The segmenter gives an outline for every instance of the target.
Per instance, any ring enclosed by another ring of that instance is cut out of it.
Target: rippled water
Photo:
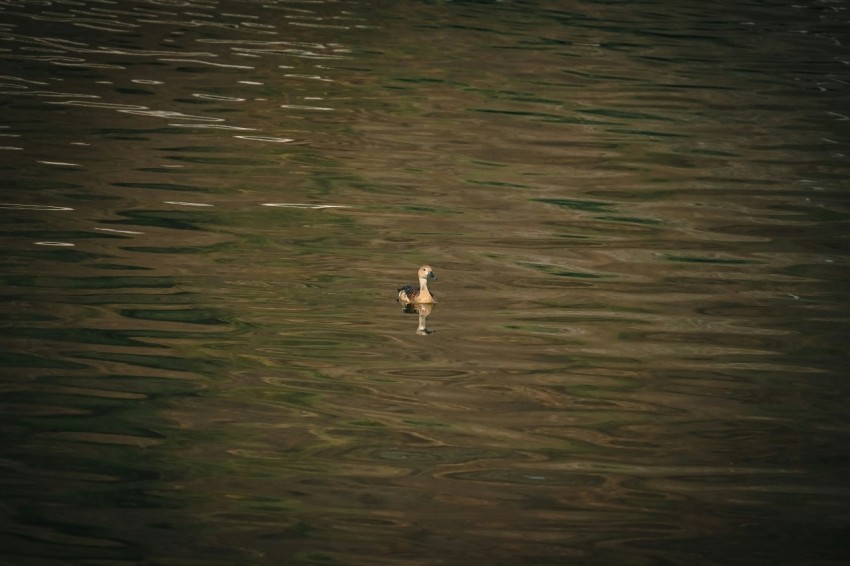
[[[0,141],[2,248],[0,555],[4,564],[620,564],[624,565],[837,564],[848,559],[850,423],[847,418],[848,220],[850,60],[847,1],[761,2],[305,2],[233,0],[0,0]],[[394,297],[425,261],[435,268],[433,312],[405,313]]]

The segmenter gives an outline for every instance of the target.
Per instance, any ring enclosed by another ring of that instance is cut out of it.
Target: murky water
[[[850,427],[847,416],[848,218],[850,59],[847,0],[764,2],[378,2],[9,0],[0,2],[0,141],[2,244],[2,423],[0,553],[3,564],[619,564],[623,565],[836,564],[848,559]],[[406,314],[394,298],[423,262],[434,266],[437,307]]]

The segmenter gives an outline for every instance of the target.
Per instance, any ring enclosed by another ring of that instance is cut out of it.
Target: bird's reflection
[[[435,331],[429,330],[426,325],[426,319],[431,313],[435,305],[433,304],[419,304],[409,303],[403,306],[403,312],[407,314],[418,314],[418,325],[416,333],[420,335],[427,335]]]

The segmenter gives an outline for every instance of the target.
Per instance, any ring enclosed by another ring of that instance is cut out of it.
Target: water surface
[[[0,555],[8,564],[689,564],[840,564],[848,558],[847,298],[848,270],[848,5],[846,1],[768,2],[317,2],[77,0],[70,2],[0,2],[0,166],[3,170],[0,347],[2,422]],[[420,334],[418,313],[404,313],[394,296],[424,262],[435,267],[437,303]]]

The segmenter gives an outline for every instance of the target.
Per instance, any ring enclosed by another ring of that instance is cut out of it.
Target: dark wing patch
[[[420,288],[411,286],[409,284],[398,289],[399,295],[403,292],[406,296],[408,301],[412,301],[420,292]]]

